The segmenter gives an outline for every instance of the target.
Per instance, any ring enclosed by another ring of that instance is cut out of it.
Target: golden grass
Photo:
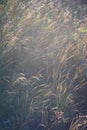
[[[87,115],[83,116],[81,116],[83,115],[79,116],[74,119],[73,120],[70,126],[69,130],[77,130],[81,129],[82,130],[86,130],[87,128]]]

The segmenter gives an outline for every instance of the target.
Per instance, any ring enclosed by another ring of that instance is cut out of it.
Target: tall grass
[[[85,130],[87,127],[87,116],[79,116],[75,118],[72,122],[70,126],[70,129],[68,130],[77,130],[81,129]]]
[[[83,100],[86,104],[86,94],[85,89],[86,91],[87,77],[87,49],[86,40],[87,42],[86,34],[86,30],[84,34],[86,23],[86,17],[84,20],[84,24],[80,23],[76,16],[72,21],[72,15],[70,11],[65,5],[64,9],[59,1],[58,7],[57,9],[54,1],[49,3],[50,2],[45,1],[46,3],[41,2],[37,1],[25,1],[27,2],[16,0],[17,1],[9,0],[5,9],[3,20],[5,20],[2,26],[3,30],[3,42],[0,42],[0,76],[2,77],[3,73],[10,77],[9,81],[9,85],[5,86],[7,87],[4,94],[2,97],[3,99],[5,94],[7,98],[7,101],[5,97],[5,100],[9,107],[7,111],[11,110],[11,114],[8,118],[12,128],[16,127],[16,122],[19,122],[18,126],[20,130],[24,125],[26,125],[33,114],[40,113],[41,119],[41,123],[45,122],[45,126],[49,124],[49,113],[53,112],[54,117],[51,117],[51,121],[55,122],[54,119],[59,120],[59,118],[73,117],[77,113],[81,113],[81,107]],[[74,130],[74,124],[78,129],[77,125],[80,119],[78,121],[71,124],[70,130]],[[83,124],[83,120],[81,123]]]

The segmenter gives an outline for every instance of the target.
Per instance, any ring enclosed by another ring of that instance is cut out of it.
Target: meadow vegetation
[[[87,130],[87,4],[86,0],[75,0],[71,1],[67,0],[21,0],[0,0],[0,130]]]

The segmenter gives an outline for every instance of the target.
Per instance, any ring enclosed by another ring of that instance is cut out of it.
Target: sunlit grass
[[[10,76],[9,82],[5,91],[2,97],[6,96],[9,99],[4,99],[8,105],[8,109],[14,111],[17,115],[21,115],[24,120],[22,121],[23,125],[27,124],[29,119],[33,113],[40,112],[43,121],[48,123],[48,114],[51,110],[54,114],[54,109],[56,109],[57,113],[62,113],[64,117],[75,115],[75,113],[80,113],[81,102],[85,100],[86,96],[85,92],[87,81],[87,47],[86,42],[87,44],[86,27],[86,20],[84,20],[84,24],[80,24],[76,16],[72,21],[72,14],[70,9],[66,7],[62,7],[62,3],[58,4],[58,8],[53,8],[55,7],[53,2],[48,3],[46,4],[38,1],[38,5],[36,1],[19,2],[19,0],[13,1],[7,1],[7,5],[4,10],[4,16],[3,20],[4,22],[2,26],[3,30],[3,42],[0,42],[0,76],[5,73]],[[71,124],[70,129],[71,130],[77,129],[78,130],[79,126],[85,125],[87,123],[85,119],[81,116]],[[84,94],[83,98],[80,102],[78,95],[79,89],[81,92],[81,88],[85,85],[83,94]],[[15,119],[16,120],[14,115],[13,123]],[[44,113],[42,112],[46,113],[46,118]],[[13,117],[9,119],[10,121]],[[23,126],[21,124],[20,128]],[[56,114],[53,115],[56,117]]]
[[[82,116],[78,116],[74,119],[73,120],[70,126],[69,130],[77,130],[81,129],[85,130],[87,127],[87,116],[86,115],[84,116],[80,115]]]

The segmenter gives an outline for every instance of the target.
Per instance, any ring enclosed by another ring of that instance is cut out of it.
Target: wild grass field
[[[74,0],[72,1],[66,0],[6,0],[0,0],[0,130],[87,130],[87,4],[86,0]]]

